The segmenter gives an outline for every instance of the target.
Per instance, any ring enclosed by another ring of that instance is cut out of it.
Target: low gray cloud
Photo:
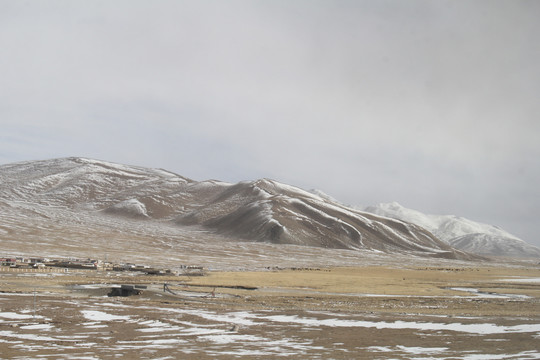
[[[0,126],[0,162],[78,155],[144,166],[163,167],[195,179],[215,178],[231,181],[268,177],[307,188],[316,187],[349,204],[366,204],[396,200],[406,206],[433,213],[453,213],[496,224],[533,243],[540,244],[539,229],[531,215],[540,213],[538,158],[540,154],[539,90],[540,78],[540,53],[538,46],[540,3],[532,1],[270,1],[50,1],[28,2],[0,0]]]

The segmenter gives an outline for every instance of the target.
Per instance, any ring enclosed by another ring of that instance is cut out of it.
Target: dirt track
[[[376,358],[433,358],[456,359],[501,358],[532,359],[540,358],[537,346],[540,329],[540,274],[539,268],[493,267],[417,268],[401,269],[374,266],[369,267],[253,272],[213,272],[205,277],[126,276],[113,273],[88,271],[66,273],[2,273],[0,279],[0,357],[4,359],[19,358],[165,358],[274,358],[279,357],[335,359]],[[146,284],[149,289],[139,296],[124,298],[110,298],[105,295],[113,284],[138,284]],[[165,282],[176,295],[162,292]],[[234,288],[239,286],[258,288],[254,290]]]

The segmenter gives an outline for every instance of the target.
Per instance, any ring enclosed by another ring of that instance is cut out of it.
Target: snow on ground
[[[379,321],[366,321],[335,319],[322,319],[295,316],[279,315],[273,315],[258,318],[271,321],[276,322],[319,327],[342,327],[353,328],[358,327],[382,329],[406,329],[428,331],[450,331],[474,334],[498,334],[510,332],[530,332],[537,333],[540,337],[540,324],[528,324],[512,326],[500,326],[489,323],[468,324],[456,323],[436,323],[432,322],[400,321],[391,322]]]
[[[502,279],[499,281],[510,282],[529,283],[540,283],[540,278],[528,278],[520,277],[518,278],[510,278]]]
[[[411,359],[419,360],[423,359],[428,360],[432,360],[440,357],[445,358],[450,353],[448,348],[443,347],[439,348],[421,347],[412,347],[398,346],[394,347],[382,346],[372,346],[367,348],[374,353],[393,353],[400,352],[404,353],[399,358],[408,358],[407,355],[412,355]],[[486,360],[509,359],[531,360],[540,358],[540,352],[534,351],[524,351],[519,353],[509,354],[511,353],[499,354],[476,354],[472,353],[459,355],[454,354],[450,355],[452,359],[461,360]],[[429,356],[419,358],[415,356]]]
[[[477,297],[484,298],[504,298],[521,299],[525,299],[530,298],[530,296],[518,294],[506,294],[496,293],[481,291],[477,289],[473,288],[453,287],[449,289],[451,290],[465,292],[467,292],[476,295]]]
[[[125,320],[129,320],[129,316],[122,316],[114,315],[99,311],[89,310],[83,310],[82,313],[85,318],[91,321],[108,321]]]
[[[24,314],[20,314],[12,312],[0,312],[0,318],[11,319],[26,319],[33,318],[33,316],[32,315]]]
[[[161,305],[157,307],[134,302],[112,302],[108,299],[78,298],[70,301],[39,299],[38,312],[59,309],[63,313],[67,310],[72,315],[62,320],[40,316],[37,322],[27,310],[0,312],[0,343],[2,348],[25,351],[26,357],[36,358],[42,355],[51,358],[83,358],[100,357],[104,354],[121,353],[135,355],[139,358],[165,358],[166,354],[177,356],[196,354],[212,358],[227,356],[248,356],[264,358],[312,358],[316,359],[352,357],[358,352],[370,357],[387,357],[405,359],[443,359],[448,358],[468,360],[481,359],[536,359],[540,353],[530,346],[540,335],[540,324],[515,319],[508,323],[496,323],[500,320],[468,317],[455,318],[398,314],[394,320],[377,316],[327,311],[298,312],[291,314],[286,312],[267,310],[234,311],[202,309],[185,304],[180,306]],[[528,344],[520,352],[488,353],[472,349],[465,351],[453,345],[453,340],[474,336],[478,342],[511,341],[516,334]],[[379,334],[384,338],[399,331],[430,343],[429,347],[398,337],[388,338],[385,345],[369,345],[364,338],[368,334]],[[14,300],[9,294],[2,294],[0,306]],[[321,336],[333,340],[321,343]],[[352,338],[346,334],[359,334]]]

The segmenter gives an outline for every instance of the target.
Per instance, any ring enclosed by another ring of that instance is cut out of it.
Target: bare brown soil
[[[539,267],[425,267],[395,268],[384,266],[321,268],[234,272],[212,272],[203,277],[132,276],[125,273],[87,271],[73,271],[66,273],[33,273],[5,271],[0,272],[0,359],[50,358],[89,359],[127,358],[156,359],[215,359],[253,358],[270,359],[283,357],[321,359],[358,359],[413,358],[448,359],[499,358],[532,359],[540,357],[537,345],[540,334],[540,283],[529,280],[540,278]],[[149,288],[138,296],[122,298],[105,296],[111,287],[120,284],[144,284]],[[164,292],[164,283],[175,294]]]

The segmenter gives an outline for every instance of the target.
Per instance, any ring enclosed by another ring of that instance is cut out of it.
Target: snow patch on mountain
[[[327,194],[321,190],[317,189],[312,189],[308,191],[326,201],[332,202],[335,203],[339,203],[339,201],[331,196]]]
[[[136,199],[129,199],[114,205],[107,210],[127,215],[148,217],[148,215],[146,207],[143,203]]]

